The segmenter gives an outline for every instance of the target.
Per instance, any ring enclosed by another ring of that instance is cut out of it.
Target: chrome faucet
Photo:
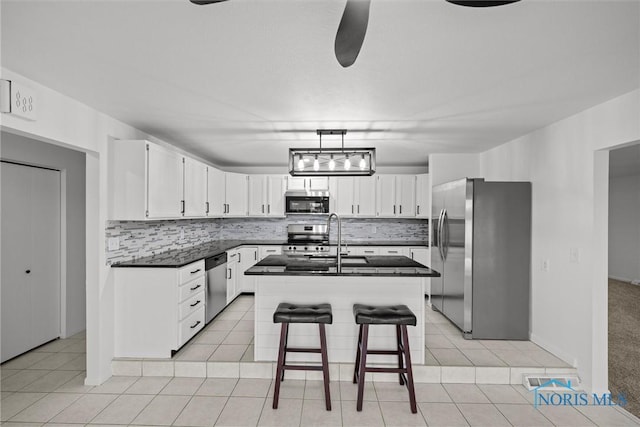
[[[327,219],[327,235],[330,236],[330,228],[331,220],[334,216],[336,218],[338,226],[337,233],[337,272],[341,272],[341,254],[342,250],[341,233],[341,219],[337,213],[333,212],[334,213],[330,213]]]

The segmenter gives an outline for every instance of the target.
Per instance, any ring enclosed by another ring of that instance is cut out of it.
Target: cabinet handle
[[[195,270],[190,272],[190,274],[195,274],[199,272],[200,271],[202,270],[199,268]]]
[[[396,205],[394,205],[394,207],[393,212],[395,216],[396,213]]]
[[[270,214],[270,204],[268,204],[267,207],[267,213]]]
[[[352,205],[352,215],[354,212],[354,205]]]
[[[192,307],[195,307],[197,305],[202,301],[200,300],[198,300],[194,303],[189,305]]]
[[[420,207],[421,206],[417,205],[417,215],[420,215]]]
[[[241,261],[241,253],[238,253],[238,263],[242,262]]]
[[[185,201],[183,200],[181,200],[181,213],[184,214],[185,212]]]
[[[396,254],[399,252],[396,250],[388,250],[388,253],[392,253]]]
[[[206,205],[206,214],[208,214],[210,210],[209,202],[207,200]]]
[[[193,329],[198,326],[201,322],[202,321],[198,321],[193,325],[189,327],[192,329]]]
[[[232,272],[231,274],[231,269],[228,269],[228,275],[227,279],[231,279],[232,277],[231,278]]]
[[[414,254],[415,253],[411,252],[411,257],[412,261],[414,258]]]
[[[25,271],[26,274],[30,274],[31,270],[29,269]]]
[[[262,212],[264,215],[265,211],[265,207],[263,203],[262,205]]]
[[[369,253],[373,254],[375,252],[372,250],[365,250],[364,253]]]
[[[359,215],[360,211],[360,208],[358,203],[357,208],[357,212]]]
[[[402,205],[399,205],[399,214],[402,214]]]
[[[258,250],[254,251],[254,260],[258,261],[257,260],[257,251]]]
[[[199,284],[194,287],[191,287],[190,290],[193,291],[201,287],[201,285]]]

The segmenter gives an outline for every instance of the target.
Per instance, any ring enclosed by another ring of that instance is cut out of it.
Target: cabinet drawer
[[[204,306],[205,293],[203,291],[189,298],[183,302],[179,306],[179,320],[183,319],[192,313],[198,310]]]
[[[179,323],[178,336],[178,347],[181,347],[185,343],[204,327],[205,319],[205,310],[203,306],[200,309],[194,312]]]
[[[203,259],[199,261],[195,262],[188,265],[179,269],[179,284],[183,284],[201,276],[204,277],[205,273],[205,264]]]
[[[363,248],[358,248],[356,249],[357,253],[357,255],[364,255],[362,256],[371,255],[378,255],[380,252],[378,248],[372,247],[361,247]]]
[[[198,278],[179,287],[179,296],[178,303],[183,302],[184,300],[204,291],[205,287],[205,277],[203,276]]]
[[[380,250],[380,255],[406,256],[410,256],[410,249],[407,247],[381,247]]]

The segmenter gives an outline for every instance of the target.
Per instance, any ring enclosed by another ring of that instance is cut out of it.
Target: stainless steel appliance
[[[285,193],[285,214],[329,214],[329,196],[327,192],[315,191],[317,192],[297,191],[289,191]]]
[[[225,253],[205,259],[206,279],[205,306],[205,318],[207,324],[221,311],[225,308],[227,295],[226,273],[227,255],[225,251]]]
[[[432,306],[442,313],[463,331],[465,338],[484,339],[529,339],[531,228],[531,184],[527,182],[486,182],[482,179],[464,179],[432,187],[432,231],[431,268],[442,273],[440,278],[431,278],[431,296]]]
[[[309,255],[329,253],[329,236],[327,224],[290,224],[287,226],[288,240],[287,245],[283,246],[283,254],[290,255]]]

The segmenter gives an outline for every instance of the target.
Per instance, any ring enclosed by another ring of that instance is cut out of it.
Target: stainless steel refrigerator
[[[482,179],[463,179],[432,187],[432,231],[431,267],[441,273],[441,277],[431,279],[431,306],[442,313],[460,329],[466,338],[529,340],[530,306],[531,210],[531,182],[487,182]]]

